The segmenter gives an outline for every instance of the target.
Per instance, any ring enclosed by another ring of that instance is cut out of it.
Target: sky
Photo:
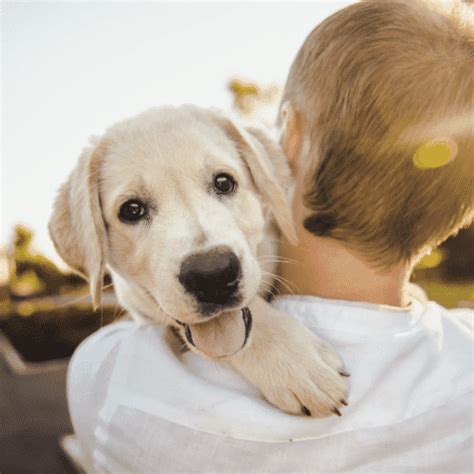
[[[230,109],[231,97],[226,87],[229,78],[238,76],[265,84],[274,83],[283,85],[292,60],[308,33],[331,13],[353,2],[340,0],[305,3],[179,3],[52,2],[36,3],[2,2],[2,100],[0,245],[9,242],[15,223],[24,223],[35,231],[35,248],[59,262],[47,233],[47,224],[58,187],[66,178],[91,135],[99,135],[116,121],[157,105],[188,103]]]

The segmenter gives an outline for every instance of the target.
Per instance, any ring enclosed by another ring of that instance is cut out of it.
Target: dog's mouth
[[[220,353],[212,353],[213,358],[220,358],[227,357],[236,353],[243,349],[247,345],[252,328],[253,319],[249,307],[240,308],[240,323],[237,321],[232,321],[233,325],[243,325],[243,334],[240,338],[238,336],[226,341],[215,341],[216,333],[215,328],[209,328],[209,323],[204,323],[192,326],[187,323],[177,320],[176,321],[183,329],[183,333],[187,343],[196,349],[205,352],[208,350],[206,338],[206,329],[212,333],[212,344],[214,349],[219,346]],[[231,331],[231,324],[223,324],[224,331]],[[228,338],[229,334],[222,334],[223,338]],[[230,318],[234,317],[228,313],[225,317]],[[193,334],[197,334],[198,340],[196,341]]]
[[[193,305],[193,309],[183,317],[172,317],[177,323],[183,326],[187,324],[203,324],[213,319],[218,318],[224,313],[241,310],[243,305],[245,303],[243,298],[240,293],[230,296],[224,303],[216,303],[195,301]]]

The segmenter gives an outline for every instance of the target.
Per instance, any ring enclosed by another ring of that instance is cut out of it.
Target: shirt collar
[[[403,308],[385,305],[351,301],[329,299],[314,296],[296,295],[285,295],[275,299],[274,304],[277,308],[300,319],[306,326],[316,328],[325,328],[331,330],[341,330],[355,333],[392,332],[403,332],[414,328],[420,320],[425,306],[417,300],[413,300],[409,306]]]

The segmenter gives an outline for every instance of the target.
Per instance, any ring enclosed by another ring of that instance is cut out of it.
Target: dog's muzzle
[[[188,293],[192,294],[198,303],[201,314],[208,315],[236,305],[240,302],[239,285],[242,273],[240,261],[236,255],[227,247],[216,247],[208,251],[190,255],[182,262],[178,278],[181,284]]]

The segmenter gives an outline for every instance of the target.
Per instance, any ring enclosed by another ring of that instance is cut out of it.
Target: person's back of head
[[[305,228],[313,234],[342,240],[377,266],[388,268],[400,262],[412,262],[428,249],[437,245],[472,220],[474,205],[473,184],[474,148],[472,116],[473,106],[474,36],[470,25],[463,23],[458,16],[438,12],[415,0],[372,0],[355,4],[329,17],[309,35],[293,63],[285,89],[283,103],[290,101],[304,125],[305,155],[300,157],[313,163],[305,184],[305,205],[313,213],[303,221]]]

